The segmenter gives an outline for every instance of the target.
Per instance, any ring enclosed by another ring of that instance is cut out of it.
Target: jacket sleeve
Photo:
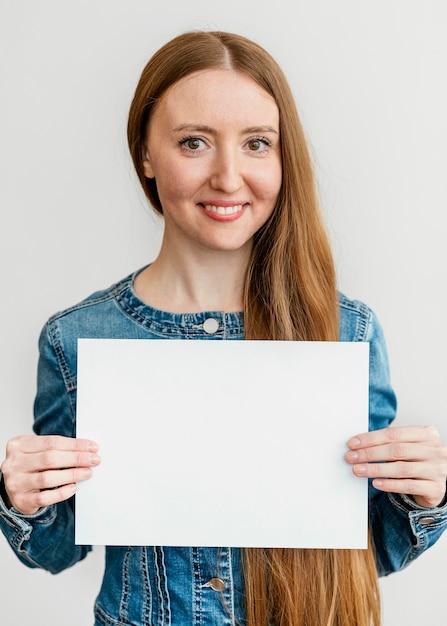
[[[9,506],[4,489],[3,481],[1,481],[0,494],[0,528],[20,560],[29,567],[43,568],[53,573],[57,573],[71,566],[85,557],[92,546],[79,546],[74,544],[74,498],[64,502],[41,509],[33,515],[24,515]],[[70,375],[60,346],[57,342],[57,327],[48,323],[42,331],[39,342],[39,357],[37,393],[35,403],[35,417],[34,430],[37,435],[56,434],[75,437],[75,376]]]
[[[379,575],[384,576],[405,567],[437,541],[447,526],[447,499],[437,508],[426,508],[418,506],[410,496],[380,492],[370,484],[369,489],[369,504],[370,526],[375,549]],[[396,406],[395,397],[390,385],[388,359],[382,330],[374,314],[370,310],[365,340],[370,342],[370,430],[385,428],[394,420]]]

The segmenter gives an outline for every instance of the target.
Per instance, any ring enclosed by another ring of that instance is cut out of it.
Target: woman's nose
[[[211,187],[216,190],[223,191],[227,193],[233,193],[241,188],[243,183],[243,179],[240,160],[237,155],[233,154],[232,150],[216,155],[213,164],[213,169],[210,181]]]

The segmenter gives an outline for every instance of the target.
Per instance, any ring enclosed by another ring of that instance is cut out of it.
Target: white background
[[[141,0],[0,0],[0,242],[2,295],[0,360],[0,445],[16,433],[30,433],[39,330],[49,315],[118,279],[154,258],[160,238],[161,222],[152,216],[140,191],[127,154],[125,131],[128,106],[141,70],[151,54],[168,39],[189,28],[231,30],[257,40],[275,56],[290,79],[315,157],[323,206],[335,252],[341,289],[349,296],[365,300],[377,312],[386,332],[392,368],[392,379],[399,398],[398,424],[433,423],[447,440],[445,397],[447,339],[445,330],[447,253],[445,244],[447,112],[446,70],[447,50],[447,6],[444,0],[278,0],[271,2],[228,0],[223,4],[202,0],[152,2]],[[85,561],[57,576],[23,567],[4,541],[0,541],[1,622],[9,625],[82,626],[92,624],[92,603],[99,588],[104,554],[99,548]],[[445,611],[445,565],[447,536],[409,568],[382,581],[384,626],[434,626],[442,622]]]

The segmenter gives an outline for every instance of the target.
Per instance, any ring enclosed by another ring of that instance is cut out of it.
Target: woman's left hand
[[[373,478],[373,486],[382,491],[410,495],[420,506],[432,508],[440,505],[446,495],[447,461],[447,447],[442,445],[438,431],[432,426],[411,426],[409,427],[391,427],[358,435],[348,441],[349,451],[345,454],[346,461],[352,465],[355,476]]]

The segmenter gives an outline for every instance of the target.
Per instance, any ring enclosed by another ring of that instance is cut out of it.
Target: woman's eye
[[[197,151],[204,147],[203,146],[204,143],[202,139],[195,137],[185,137],[179,141],[180,145],[181,145],[190,151]]]
[[[265,149],[271,146],[271,142],[265,138],[254,138],[249,140],[247,144],[250,151],[255,152],[261,152]]]
[[[191,139],[187,141],[187,147],[192,150],[196,150],[200,148],[201,143],[200,140],[196,139]]]

